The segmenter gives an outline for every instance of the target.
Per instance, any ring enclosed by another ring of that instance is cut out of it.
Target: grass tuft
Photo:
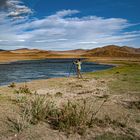
[[[17,85],[13,82],[7,87],[11,88],[15,88],[16,86]]]
[[[56,92],[55,97],[62,97],[63,95],[63,93],[61,92]]]
[[[60,108],[56,108],[55,113],[48,117],[50,124],[54,129],[59,129],[57,130],[63,131],[69,133],[77,133],[81,134],[81,135],[85,133],[87,129],[88,128],[94,123],[93,121],[93,117],[95,114],[95,112],[92,112],[91,104],[90,104],[85,100],[80,101],[82,102],[73,102],[69,101]]]
[[[30,119],[30,123],[32,124],[36,124],[40,121],[45,121],[46,117],[51,113],[52,113],[53,107],[54,107],[54,103],[50,101],[44,96],[41,96],[37,95],[30,101],[29,102],[29,103],[24,106],[24,109],[26,113]]]
[[[21,113],[23,114],[18,115],[18,116],[13,118],[9,117],[7,117],[7,119],[6,123],[10,129],[11,132],[19,133],[23,131],[25,128],[29,127],[29,121],[28,120],[25,112]]]
[[[26,85],[19,87],[19,89],[16,89],[14,92],[14,93],[19,94],[32,94],[32,93],[28,86]]]
[[[135,140],[137,139],[133,137],[128,135],[124,135],[114,134],[109,132],[104,134],[103,134],[95,137],[95,140]]]

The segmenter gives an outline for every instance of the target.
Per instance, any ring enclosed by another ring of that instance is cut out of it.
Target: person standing
[[[82,63],[80,59],[76,60],[74,63],[76,66],[76,70],[77,78],[83,78],[81,72],[81,65]]]

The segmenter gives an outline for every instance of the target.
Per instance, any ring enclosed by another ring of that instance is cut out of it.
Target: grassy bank
[[[121,93],[127,93],[140,95],[139,93],[140,91],[140,64],[131,64],[124,62],[123,65],[118,66],[113,68],[109,70],[100,71],[98,72],[86,74],[90,77],[90,76],[99,79],[108,79],[108,81],[107,82],[110,89],[111,93],[116,93],[120,94]]]

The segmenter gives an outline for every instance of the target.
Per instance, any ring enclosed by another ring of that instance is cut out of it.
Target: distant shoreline
[[[21,59],[15,60],[11,60],[1,61],[0,59],[0,64],[9,64],[14,62],[23,61],[33,61],[31,60],[35,61],[39,60],[52,59],[76,59],[81,58],[82,59],[86,59],[88,58],[74,57],[47,57],[49,58],[45,58],[33,59]]]

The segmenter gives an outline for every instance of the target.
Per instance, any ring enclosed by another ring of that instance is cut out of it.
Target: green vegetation
[[[137,139],[133,137],[128,135],[118,135],[111,133],[105,133],[105,134],[98,136],[95,137],[95,140],[135,140]]]
[[[126,124],[121,122],[117,120],[113,120],[107,115],[105,115],[105,117],[101,119],[97,118],[94,119],[96,125],[101,127],[105,127],[109,126],[114,127],[121,128],[121,129],[126,127]]]
[[[47,96],[45,96],[35,95],[35,97],[29,100],[24,102],[23,106],[21,106],[21,113],[16,117],[15,118],[7,117],[7,123],[10,129],[10,131],[18,133],[22,132],[25,129],[32,125],[35,125],[41,122],[44,122],[49,124],[51,128],[64,132],[68,134],[77,133],[81,135],[85,134],[85,133],[87,129],[92,127],[97,126],[101,128],[107,128],[109,127],[113,129],[119,129],[125,133],[125,132],[129,134],[128,137],[120,135],[121,136],[117,136],[110,134],[98,136],[96,139],[115,139],[115,138],[119,140],[127,138],[131,138],[131,136],[133,136],[135,130],[128,128],[126,124],[121,122],[120,121],[111,119],[109,116],[105,116],[104,118],[100,119],[96,117],[96,115],[100,110],[104,104],[107,100],[103,100],[105,101],[95,110],[97,111],[93,111],[93,107],[91,103],[88,100],[84,99],[73,101],[69,101],[65,103],[61,106],[60,107],[54,104],[54,102],[47,99]]]
[[[20,104],[18,105],[23,104],[27,101],[27,96],[23,95],[24,96],[18,96],[15,98],[11,100],[16,104]]]
[[[55,96],[58,97],[62,97],[63,95],[64,94],[60,92],[56,92]]]
[[[27,117],[25,112],[22,113],[18,116],[14,117],[16,118],[7,117],[7,119],[6,124],[7,124],[10,131],[15,133],[19,133],[23,131],[25,128],[29,127],[28,117]]]
[[[35,97],[27,101],[27,99],[25,102],[21,108],[21,109],[23,113],[18,116],[18,118],[7,118],[7,121],[12,131],[20,132],[24,130],[27,126],[31,125],[35,125],[42,121],[50,124],[50,126],[54,129],[65,132],[68,134],[71,133],[78,133],[82,135],[82,134],[86,132],[87,128],[88,128],[92,127],[96,120],[95,117],[96,115],[100,110],[103,105],[102,103],[95,113],[92,109],[92,105],[88,101],[83,99],[78,101],[69,101],[61,106],[60,107],[54,104],[55,103],[51,101],[46,98],[46,96],[42,96],[36,95]]]
[[[25,86],[19,87],[19,89],[14,90],[14,93],[19,94],[32,94],[32,93],[28,86],[27,85],[23,85]]]
[[[92,125],[93,121],[93,117],[94,111],[93,113],[90,107],[90,106],[86,100],[82,100],[82,102],[73,102],[69,101],[60,108],[56,108],[55,113],[50,115],[53,115],[48,117],[49,121],[50,119],[50,124],[54,129],[58,129],[58,130],[67,132],[68,133],[76,133],[83,134],[86,130],[86,129]]]
[[[11,88],[15,88],[16,86],[17,85],[13,82],[7,87]]]
[[[87,76],[91,76],[95,78],[96,79],[100,79],[104,78],[109,80],[108,83],[107,83],[110,89],[111,93],[131,93],[129,94],[139,93],[140,89],[140,64],[127,64],[123,65],[120,65],[122,66],[111,68],[113,69],[101,71],[87,74]]]
[[[53,113],[54,107],[55,106],[53,102],[49,101],[45,96],[41,96],[37,95],[35,97],[28,101],[25,105],[24,107],[23,105],[23,111],[25,111],[25,112],[30,119],[29,119],[31,124],[36,124],[40,122],[41,121],[45,121],[45,120],[49,115]]]
[[[94,117],[91,109],[90,104],[88,104],[86,100],[82,100],[82,102],[74,102],[68,101],[67,103],[60,107],[58,107],[53,103],[55,102],[51,102],[44,97],[38,96],[32,101],[30,101],[29,105],[26,105],[24,109],[25,111],[26,109],[26,113],[30,118],[30,122],[31,124],[35,124],[39,122],[40,121],[48,122],[52,127],[52,128],[57,129],[61,131],[64,131],[68,133],[73,132],[71,133],[76,133],[82,134],[85,132],[86,128],[92,125],[93,121],[93,117]]]

